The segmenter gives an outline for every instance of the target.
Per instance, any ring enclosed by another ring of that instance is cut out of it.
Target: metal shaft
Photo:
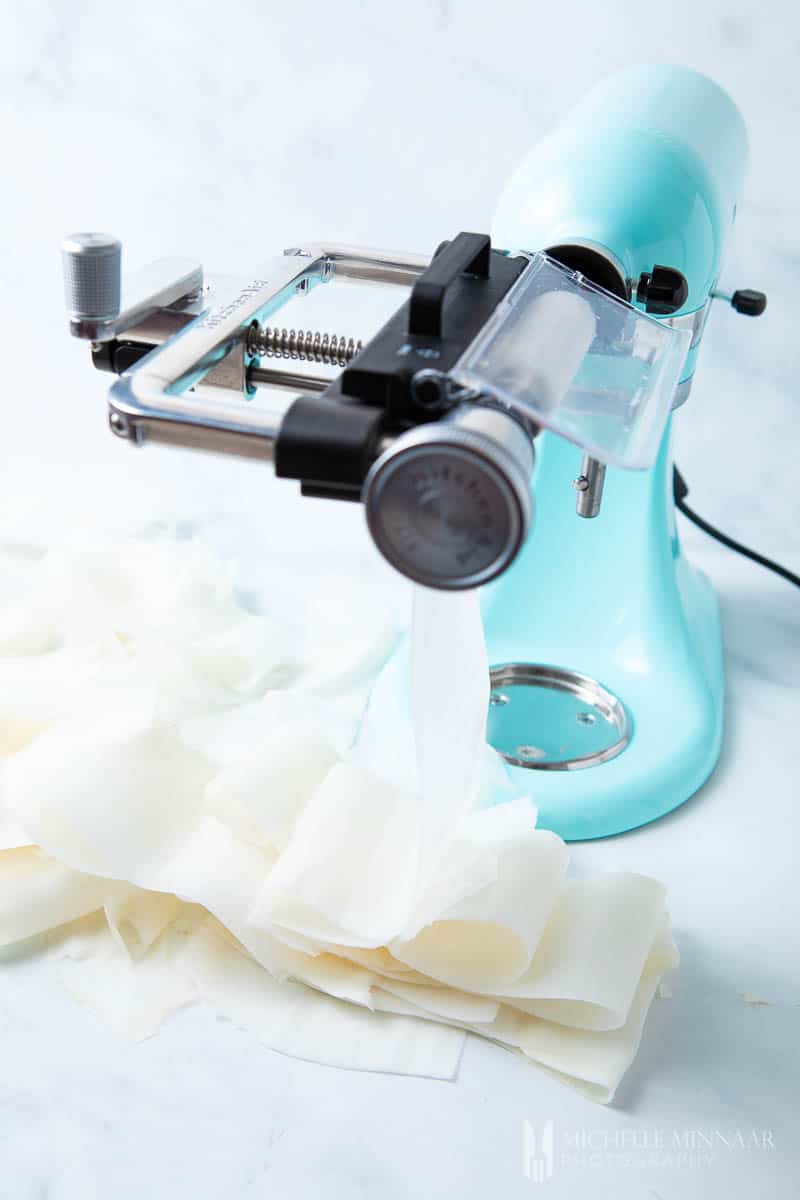
[[[247,376],[248,383],[257,386],[264,386],[290,390],[296,392],[323,393],[331,383],[333,378],[277,368],[253,367],[249,368]]]
[[[588,455],[584,455],[581,467],[581,474],[575,479],[573,484],[577,493],[576,510],[578,515],[585,518],[594,518],[599,514],[601,503],[606,470],[606,465]]]

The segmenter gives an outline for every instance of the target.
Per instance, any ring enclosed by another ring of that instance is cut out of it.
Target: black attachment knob
[[[430,369],[421,369],[412,377],[410,386],[411,394],[416,404],[425,412],[433,415],[444,412],[450,405],[448,393],[448,376],[444,373]]]
[[[737,313],[754,317],[760,316],[764,312],[767,305],[767,296],[762,292],[750,289],[740,289],[735,291],[731,297],[730,303]]]
[[[640,276],[636,291],[636,300],[643,304],[647,313],[655,315],[670,315],[681,309],[688,299],[688,284],[682,273],[675,269],[659,265],[655,265],[650,272],[643,272]]]

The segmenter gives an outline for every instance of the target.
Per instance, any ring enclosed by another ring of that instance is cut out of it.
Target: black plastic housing
[[[416,281],[407,300],[319,398],[299,398],[287,413],[276,443],[276,471],[279,476],[301,479],[303,494],[356,499],[383,436],[394,436],[413,426],[438,419],[449,406],[445,395],[432,404],[430,389],[413,387],[416,374],[426,369],[446,373],[457,361],[527,266],[528,259],[492,251],[489,236],[462,232],[453,241],[442,243],[428,268]]]

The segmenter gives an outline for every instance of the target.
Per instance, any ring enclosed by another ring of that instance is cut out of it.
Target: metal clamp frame
[[[157,442],[271,460],[282,417],[244,404],[242,387],[229,386],[244,379],[239,363],[227,363],[231,370],[221,370],[233,353],[245,356],[246,335],[253,322],[262,322],[295,295],[307,292],[312,286],[339,277],[375,283],[411,285],[431,261],[425,256],[364,249],[343,245],[316,244],[292,249],[269,261],[262,272],[243,286],[224,284],[206,295],[207,303],[190,322],[128,371],[110,388],[110,426],[117,435],[138,442]],[[202,385],[212,374],[216,375],[213,387]],[[302,375],[297,374],[298,390],[302,390]]]

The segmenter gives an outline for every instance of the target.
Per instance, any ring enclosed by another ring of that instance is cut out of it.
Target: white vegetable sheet
[[[636,1052],[647,1010],[662,974],[677,963],[662,886],[650,877],[620,873],[572,881],[564,842],[535,826],[535,808],[514,796],[501,762],[485,745],[488,674],[477,595],[415,591],[410,646],[383,675],[365,715],[370,690],[398,635],[387,616],[361,609],[338,580],[329,606],[319,594],[294,627],[242,606],[229,571],[196,542],[165,539],[23,553],[0,552],[0,944],[9,947],[58,928],[46,951],[61,953],[66,987],[128,1037],[149,1037],[169,1012],[198,1001],[208,1003],[280,1052],[341,1066],[452,1078],[467,1030],[498,1041],[599,1101],[609,1101]],[[358,622],[330,616],[356,611]]]

